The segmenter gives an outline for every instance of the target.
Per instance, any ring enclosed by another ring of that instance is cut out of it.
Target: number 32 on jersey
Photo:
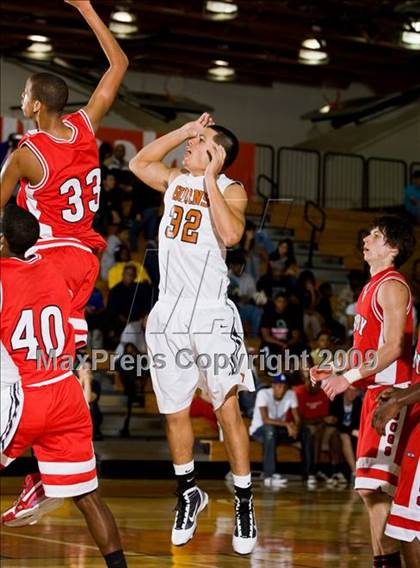
[[[196,209],[189,209],[185,214],[183,207],[178,205],[174,205],[171,210],[170,214],[171,220],[165,231],[165,237],[172,239],[176,239],[181,230],[181,241],[193,244],[196,244],[198,240],[198,230],[200,226],[202,218],[202,214],[200,210]]]

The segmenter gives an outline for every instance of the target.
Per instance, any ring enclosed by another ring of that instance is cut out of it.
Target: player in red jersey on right
[[[90,414],[81,386],[71,369],[71,361],[75,355],[74,333],[69,321],[72,306],[70,293],[63,277],[49,260],[38,254],[25,258],[25,254],[39,236],[39,226],[34,216],[15,205],[9,205],[4,213],[0,263],[1,281],[0,288],[1,374],[0,378],[1,402],[0,469],[6,467],[29,447],[33,447],[40,469],[43,489],[50,499],[48,503],[51,509],[64,498],[72,498],[85,519],[92,535],[109,568],[126,568],[120,537],[112,514],[97,493],[98,484],[92,442],[92,426]],[[25,500],[18,509],[12,508],[6,517],[11,526],[19,526],[29,518],[35,523],[40,512],[36,493],[42,488],[40,483],[27,492]],[[46,361],[51,354],[51,363]]]
[[[400,439],[406,412],[402,411],[397,418],[387,424],[385,435],[380,436],[371,425],[378,395],[389,386],[401,388],[409,386],[411,379],[411,353],[413,326],[412,303],[410,289],[405,279],[397,270],[411,255],[416,245],[412,227],[404,220],[393,217],[381,217],[373,223],[371,231],[364,239],[364,259],[370,265],[371,279],[362,290],[357,303],[354,327],[354,346],[348,353],[344,371],[311,368],[311,376],[314,381],[322,381],[322,387],[331,400],[351,385],[367,388],[362,407],[357,453],[355,488],[365,503],[369,516],[374,561],[373,568],[395,568],[401,566],[399,548],[395,540],[384,534],[385,525],[397,484],[401,458],[401,446]]]
[[[19,181],[20,187],[17,202],[23,208],[33,213],[40,223],[40,238],[31,252],[39,251],[54,264],[58,272],[63,275],[72,294],[72,308],[70,323],[74,327],[76,347],[86,345],[88,329],[84,314],[85,306],[92,292],[99,270],[99,262],[94,253],[106,246],[103,238],[92,229],[93,218],[99,206],[100,182],[99,158],[95,134],[100,122],[112,105],[128,65],[128,60],[110,31],[87,0],[66,0],[70,4],[77,8],[96,36],[109,62],[108,68],[86,106],[75,113],[62,117],[61,113],[67,102],[69,88],[60,77],[46,73],[33,74],[27,81],[22,96],[22,109],[25,116],[36,121],[37,130],[28,132],[22,139],[18,149],[10,155],[1,172],[0,209],[6,205]],[[30,485],[24,488],[19,500],[24,500],[28,491],[39,482],[39,475],[35,474]],[[44,499],[40,492],[39,499]]]
[[[387,424],[390,420],[395,419],[404,408],[411,405],[408,414],[401,437],[404,451],[401,461],[401,468],[396,491],[388,518],[385,530],[386,535],[400,541],[407,568],[418,568],[420,564],[420,328],[419,326],[417,346],[413,361],[412,386],[406,389],[391,388],[382,392],[378,400],[379,404],[373,419],[373,425],[379,434],[383,436]]]

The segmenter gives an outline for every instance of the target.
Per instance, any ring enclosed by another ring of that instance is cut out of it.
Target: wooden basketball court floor
[[[123,540],[129,567],[218,568],[229,567],[272,568],[365,568],[370,565],[369,529],[366,515],[359,498],[351,489],[328,489],[322,486],[311,492],[299,481],[290,482],[288,488],[274,491],[255,484],[255,498],[259,529],[259,542],[253,554],[248,558],[234,555],[231,546],[233,512],[231,488],[222,481],[201,481],[200,485],[209,492],[210,500],[208,509],[201,514],[197,532],[193,540],[182,548],[171,547],[170,533],[174,512],[174,482],[165,480],[107,480],[101,480],[101,492],[115,515]],[[63,507],[33,526],[17,529],[3,527],[1,538],[1,568],[63,567],[74,568],[90,568],[103,567],[104,563],[85,527],[82,517],[68,499]],[[1,510],[10,504],[21,488],[21,478],[1,478]]]

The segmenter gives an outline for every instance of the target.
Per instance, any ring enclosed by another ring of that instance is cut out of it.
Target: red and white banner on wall
[[[108,142],[113,146],[116,144],[124,144],[126,151],[126,156],[129,161],[137,152],[141,148],[155,139],[159,134],[153,131],[147,131],[104,127],[100,127],[97,132],[98,146],[103,142]],[[252,143],[241,142],[239,155],[236,161],[226,173],[230,177],[243,183],[250,197],[254,196],[255,188],[256,154],[256,145]],[[34,128],[33,122],[29,120],[22,121],[12,117],[0,117],[0,139],[2,143],[6,142],[10,134],[17,133],[22,134],[29,129]],[[184,152],[183,146],[177,148],[166,157],[165,162],[172,167],[178,167],[182,166],[182,160]]]

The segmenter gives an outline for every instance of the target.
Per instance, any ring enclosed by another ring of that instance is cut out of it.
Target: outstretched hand
[[[191,138],[195,137],[201,133],[206,128],[215,124],[213,119],[209,113],[203,113],[197,120],[186,123],[183,127],[188,137]]]

